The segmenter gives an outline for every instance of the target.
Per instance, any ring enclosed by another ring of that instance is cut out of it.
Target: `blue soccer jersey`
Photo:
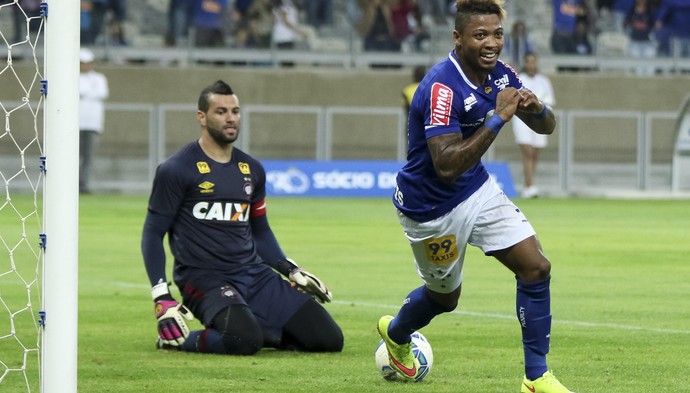
[[[264,214],[265,180],[265,170],[259,162],[237,148],[233,149],[231,162],[219,163],[208,158],[196,141],[187,145],[157,168],[148,208],[151,213],[172,219],[168,234],[170,247],[177,265],[200,268],[227,274],[239,274],[250,269],[270,269],[258,256],[249,221],[252,216]]]
[[[397,175],[397,186],[393,200],[396,207],[409,218],[419,222],[423,222],[435,219],[447,213],[473,193],[488,179],[488,173],[480,161],[460,176],[450,185],[443,182],[436,174],[427,144],[427,138],[450,133],[462,133],[463,138],[468,138],[483,125],[488,113],[494,110],[498,92],[508,87],[522,88],[522,84],[516,72],[500,60],[483,85],[477,86],[466,77],[453,50],[448,57],[432,67],[417,89],[412,101],[409,116],[409,124],[407,162]]]

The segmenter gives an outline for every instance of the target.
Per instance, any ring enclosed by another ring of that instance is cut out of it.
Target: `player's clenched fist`
[[[544,106],[544,105],[533,92],[525,88],[519,90],[521,97],[519,106],[517,110],[520,112],[531,114],[537,114],[541,112]]]
[[[510,121],[516,112],[521,101],[522,101],[523,97],[517,89],[510,87],[498,92],[496,100],[496,108],[494,113],[500,116],[504,122]]]

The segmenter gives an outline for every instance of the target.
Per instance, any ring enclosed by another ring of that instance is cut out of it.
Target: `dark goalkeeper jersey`
[[[237,148],[233,149],[231,162],[222,164],[211,160],[202,150],[196,141],[181,149],[157,168],[149,203],[149,214],[172,219],[168,234],[170,248],[175,258],[176,267],[184,266],[195,267],[224,274],[240,274],[249,270],[270,269],[258,256],[249,221],[252,215],[264,215],[265,179],[265,170],[259,162]]]

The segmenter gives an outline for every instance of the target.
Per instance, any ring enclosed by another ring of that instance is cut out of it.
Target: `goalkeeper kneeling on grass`
[[[265,200],[265,173],[261,163],[232,145],[240,131],[240,108],[238,98],[225,82],[218,80],[200,93],[196,116],[201,128],[200,138],[184,147],[157,168],[143,230],[142,250],[146,271],[151,284],[159,337],[156,348],[219,354],[252,355],[264,347],[310,352],[340,352],[343,347],[343,336],[340,328],[321,304],[332,301],[331,291],[316,276],[302,269],[285,256],[268,223]],[[163,242],[166,235],[174,258],[173,279],[181,294],[182,302],[175,300],[169,291],[166,274],[166,255]],[[187,323],[197,317],[206,328],[190,332]]]

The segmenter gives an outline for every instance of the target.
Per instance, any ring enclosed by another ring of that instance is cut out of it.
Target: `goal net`
[[[77,304],[78,152],[78,91],[79,1],[0,0],[0,56],[4,61],[0,60],[0,112],[3,116],[0,132],[0,188],[4,197],[0,202],[0,392],[76,392]]]

